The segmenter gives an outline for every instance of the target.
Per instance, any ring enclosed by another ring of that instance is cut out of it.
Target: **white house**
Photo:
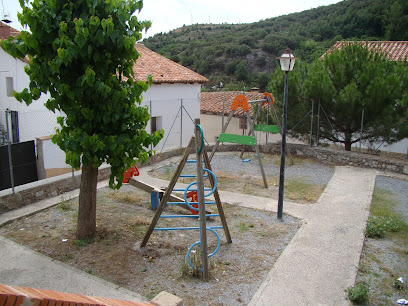
[[[201,84],[208,81],[205,77],[148,49],[142,44],[136,44],[136,48],[140,55],[134,66],[135,81],[146,80],[148,75],[153,76],[153,84],[143,95],[142,105],[148,106],[151,114],[151,120],[147,128],[150,132],[163,128],[164,130],[164,137],[155,149],[158,150],[187,145],[189,140],[194,133],[194,127],[193,120],[200,117],[200,98]]]
[[[223,124],[226,124],[228,116],[231,110],[231,106],[236,96],[244,93],[240,91],[221,91],[217,92],[201,92],[201,121],[205,136],[208,142],[215,142],[222,130]],[[240,135],[248,133],[248,124],[246,118],[243,114],[242,108],[239,108],[233,112],[233,116],[226,130],[226,133]],[[256,131],[256,136],[258,144],[281,142],[281,134],[274,134]],[[246,92],[245,95],[248,101],[258,100],[262,99],[263,94],[258,92]],[[288,143],[303,143],[298,140],[288,137]],[[252,104],[249,104],[249,112],[252,119],[254,117]],[[268,125],[277,125],[277,122],[269,122]]]
[[[8,118],[9,122],[9,129],[11,136],[11,140],[13,143],[33,140],[37,137],[41,136],[50,135],[53,133],[56,122],[56,117],[60,115],[51,112],[45,108],[44,103],[48,100],[49,96],[43,94],[38,101],[33,102],[29,107],[24,103],[18,102],[13,96],[13,91],[21,91],[29,85],[29,78],[23,69],[27,64],[26,60],[17,59],[11,56],[0,47],[0,123],[5,130],[7,129],[6,120],[6,108],[10,111]],[[18,34],[18,31],[0,22],[0,39],[4,39]]]
[[[155,149],[159,150],[187,144],[194,131],[194,126],[190,118],[194,119],[200,117],[200,94],[201,84],[207,82],[206,78],[150,50],[140,43],[135,46],[141,56],[134,65],[135,81],[147,80],[147,75],[153,75],[153,84],[143,96],[142,105],[150,107],[151,120],[147,127],[149,132],[163,128],[165,132],[164,137]],[[42,159],[37,161],[39,168],[39,179],[69,172],[71,169],[69,165],[65,164],[65,153],[49,140],[57,125],[56,119],[61,113],[54,113],[48,110],[44,105],[50,96],[44,94],[30,105],[18,102],[12,95],[13,90],[18,92],[29,86],[29,78],[23,69],[27,64],[26,60],[15,59],[0,48],[0,146],[5,144],[3,140],[7,129],[6,120],[6,110],[9,110],[8,115],[10,137],[13,143],[36,140],[37,144],[37,155]],[[0,40],[13,36],[17,36],[19,32],[5,24],[0,22]]]

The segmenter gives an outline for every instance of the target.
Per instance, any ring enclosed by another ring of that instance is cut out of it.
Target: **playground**
[[[196,119],[194,134],[182,155],[139,169],[132,167],[125,172],[124,185],[118,192],[102,186],[98,193],[97,235],[93,241],[75,240],[78,199],[63,200],[55,206],[17,220],[1,228],[0,235],[114,284],[142,294],[146,299],[151,299],[164,289],[183,298],[185,305],[199,305],[218,304],[231,305],[262,304],[270,300],[283,304],[289,297],[294,301],[301,297],[304,301],[344,302],[345,289],[353,285],[364,239],[363,233],[376,175],[376,170],[329,165],[310,158],[289,155],[285,188],[285,214],[282,220],[277,219],[276,208],[279,156],[259,152],[255,131],[279,132],[279,121],[276,128],[253,125],[245,103],[266,102],[274,111],[270,96],[260,101],[247,101],[241,97],[234,102],[246,112],[249,123],[249,135],[225,134],[229,118],[210,154],[204,143],[204,132]],[[235,152],[217,152],[217,147],[223,142],[240,144]],[[318,276],[334,272],[336,277],[329,281]],[[321,289],[321,293],[310,290],[310,283]],[[343,216],[333,219],[330,215]]]
[[[139,245],[155,212],[151,208],[150,194],[129,185],[125,185],[118,191],[113,191],[106,187],[98,190],[98,233],[94,242],[89,244],[75,240],[75,232],[78,200],[65,201],[52,208],[15,222],[0,229],[0,235],[27,246],[48,256],[116,284],[141,294],[149,299],[165,290],[184,298],[185,305],[197,305],[197,299],[205,306],[211,302],[228,305],[246,305],[254,294],[281,253],[297,231],[301,223],[298,219],[286,215],[284,222],[278,221],[275,213],[227,204],[229,199],[222,200],[233,243],[227,244],[221,229],[221,245],[219,251],[210,260],[210,275],[208,284],[192,276],[185,259],[187,249],[191,244],[199,239],[198,231],[162,231],[153,233],[145,250],[141,250]],[[198,222],[189,218],[167,219],[158,223],[162,226],[192,226]],[[166,213],[184,214],[186,209],[170,206],[165,209]],[[209,252],[215,248],[216,242],[213,235],[209,234],[208,239]],[[208,220],[208,226],[213,225],[217,220]],[[252,163],[252,167],[258,167],[257,163]]]

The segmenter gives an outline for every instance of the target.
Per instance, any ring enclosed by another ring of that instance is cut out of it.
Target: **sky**
[[[138,15],[140,20],[152,20],[152,27],[142,36],[145,38],[161,32],[165,33],[185,25],[214,23],[212,24],[231,23],[235,24],[242,23],[250,23],[265,19],[302,11],[335,3],[341,2],[341,0],[293,0],[289,1],[275,0],[169,0],[144,0],[144,6],[142,10]],[[0,14],[2,18],[4,14],[8,14],[12,22],[10,25],[18,30],[22,29],[17,18],[17,13],[20,9],[19,0],[1,0]]]

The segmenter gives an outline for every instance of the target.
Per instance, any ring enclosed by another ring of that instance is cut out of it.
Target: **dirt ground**
[[[269,188],[264,188],[263,182],[258,161],[253,153],[246,152],[241,159],[239,152],[230,152],[226,153],[217,153],[214,157],[211,162],[212,169],[217,177],[218,187],[221,190],[258,196],[275,199],[278,199],[280,162],[280,156],[271,154],[261,154],[262,161]],[[288,159],[285,171],[285,199],[299,203],[315,203],[320,196],[334,172],[334,166],[321,163],[313,159],[302,157],[293,157],[294,165],[291,166]],[[171,180],[176,169],[180,161],[180,157],[175,157],[150,167],[149,175],[166,180]],[[183,174],[196,174],[195,164],[187,163],[183,170]],[[177,182],[190,183],[189,179],[180,178]],[[189,159],[195,159],[195,155],[191,155]]]
[[[221,248],[210,260],[210,281],[205,283],[192,275],[193,271],[188,266],[185,258],[188,247],[198,240],[198,231],[154,231],[145,250],[139,248],[140,243],[154,214],[150,207],[150,195],[126,184],[118,192],[107,188],[98,190],[97,219],[97,235],[92,243],[75,240],[78,200],[62,201],[59,205],[26,218],[19,220],[0,228],[0,235],[27,246],[55,259],[141,294],[149,300],[164,290],[183,298],[186,305],[247,305],[283,250],[301,225],[301,221],[286,215],[283,222],[277,221],[276,214],[227,204],[228,200],[221,197],[233,243],[227,245],[222,228],[217,230],[221,238]],[[367,238],[360,263],[358,280],[368,282],[370,286],[370,305],[393,305],[398,297],[407,299],[408,288],[396,290],[394,283],[395,279],[402,276],[408,282],[406,237],[401,238],[397,240],[388,238],[378,239]],[[262,156],[270,188],[264,189],[257,160],[247,154],[245,158],[252,158],[250,162],[244,163],[238,158],[238,154],[229,154],[226,158],[217,154],[211,163],[219,181],[219,189],[273,198],[277,197],[277,179],[279,164],[277,156]],[[287,167],[285,186],[285,198],[300,203],[312,203],[316,201],[334,172],[334,167],[303,158],[295,159],[295,165]],[[170,180],[180,158],[178,158],[156,167],[149,174]],[[158,226],[165,227],[197,226],[198,222],[194,217],[173,219],[161,219]],[[165,213],[185,214],[190,212],[169,205]],[[214,250],[215,242],[213,234],[209,233],[209,251]],[[213,218],[208,225],[220,225],[219,218]],[[407,206],[406,197],[401,202],[405,210]],[[401,191],[390,190],[391,194],[401,194]],[[407,189],[403,183],[402,190]]]
[[[197,230],[169,231],[155,231],[148,242],[146,249],[142,251],[139,246],[154,213],[150,208],[150,195],[131,186],[124,186],[118,191],[113,191],[108,188],[98,190],[97,219],[97,235],[92,243],[75,240],[75,235],[78,200],[64,201],[54,207],[14,222],[0,229],[0,235],[18,242],[55,259],[141,294],[149,300],[164,290],[183,298],[186,305],[244,305],[248,303],[282,251],[300,226],[299,220],[286,215],[284,222],[278,221],[274,213],[248,209],[223,203],[233,243],[227,245],[222,228],[217,230],[221,237],[221,248],[210,260],[210,280],[207,284],[194,276],[185,261],[186,251],[190,245],[199,240]],[[198,226],[197,218],[160,219],[158,226],[162,227],[179,226]],[[189,212],[178,207],[168,206],[166,213],[184,214]],[[208,233],[210,253],[215,247],[214,234]],[[219,217],[208,221],[208,225],[220,225]],[[216,208],[210,208],[216,212]]]

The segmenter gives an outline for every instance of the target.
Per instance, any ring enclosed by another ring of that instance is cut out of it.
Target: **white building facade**
[[[137,60],[134,70],[137,81],[146,80],[146,75],[152,75],[154,82],[144,94],[141,105],[149,107],[151,118],[146,128],[148,132],[164,129],[164,137],[154,149],[158,151],[165,149],[186,145],[193,134],[194,126],[192,120],[200,117],[200,94],[201,84],[208,80],[204,77],[148,49],[139,43],[136,47],[142,56]],[[7,130],[12,143],[16,143],[35,140],[37,144],[37,160],[39,179],[66,173],[71,171],[71,167],[65,163],[65,153],[52,143],[50,136],[54,133],[57,126],[57,117],[64,113],[49,111],[44,104],[49,98],[49,94],[42,94],[40,99],[32,102],[29,106],[16,100],[13,95],[13,91],[20,92],[29,86],[29,76],[25,73],[24,68],[28,63],[24,60],[13,58],[0,47],[0,146],[7,144]],[[7,37],[0,35],[0,40]]]

